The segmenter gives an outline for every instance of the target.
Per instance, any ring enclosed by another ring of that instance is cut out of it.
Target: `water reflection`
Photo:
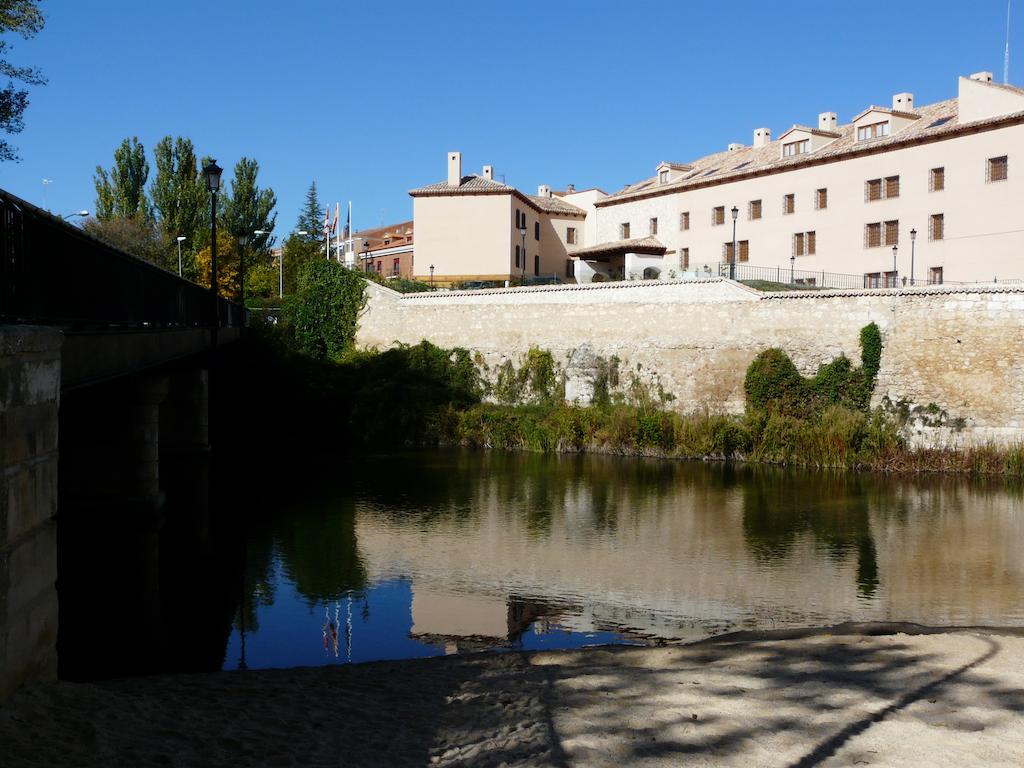
[[[652,642],[689,640],[732,629],[828,624],[846,620],[903,620],[934,624],[1024,624],[1024,505],[1018,492],[945,480],[901,481],[869,476],[587,456],[552,456],[440,451],[365,459],[352,481],[293,477],[303,493],[254,523],[248,537],[244,593],[225,657],[229,667],[241,656],[244,628],[248,666],[283,666],[419,656],[491,648],[571,647],[594,642]]]

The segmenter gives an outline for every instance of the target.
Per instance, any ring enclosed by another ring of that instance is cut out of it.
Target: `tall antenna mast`
[[[1010,22],[1011,4],[1012,0],[1008,0],[1007,8],[1006,39],[1004,55],[1004,65],[1003,80],[1004,84],[1009,84],[1009,69],[1010,55],[1009,40]]]

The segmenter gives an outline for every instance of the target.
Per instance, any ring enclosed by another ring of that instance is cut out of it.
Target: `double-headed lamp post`
[[[916,229],[910,229],[911,247],[912,247],[911,254],[910,283],[912,287],[914,284],[914,259],[915,255]]]
[[[733,206],[731,211],[733,226],[732,249],[732,257],[730,260],[729,274],[730,280],[735,280],[735,267],[738,256],[737,250],[736,227],[739,211],[738,207]]]
[[[898,249],[898,245],[894,245],[892,249],[893,257],[892,285],[891,287],[898,287],[897,259]]]
[[[519,231],[522,240],[521,263],[521,285],[526,285],[526,250],[525,245],[527,230],[524,222],[522,226],[520,226]]]
[[[216,346],[217,329],[219,324],[217,252],[217,235],[216,226],[217,200],[223,169],[217,165],[216,161],[211,158],[208,164],[203,168],[202,173],[211,197],[210,211],[211,223],[211,292],[213,305],[212,342]]]
[[[186,236],[177,236],[176,239],[177,243],[178,261],[178,274],[180,278],[182,275],[182,256],[181,245],[184,240],[186,240]]]

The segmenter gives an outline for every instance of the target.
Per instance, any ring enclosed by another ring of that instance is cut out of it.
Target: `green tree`
[[[276,197],[272,189],[261,190],[257,183],[257,177],[259,166],[256,160],[242,157],[236,164],[232,181],[230,194],[224,196],[224,209],[222,215],[222,223],[225,230],[235,238],[244,237],[248,248],[258,251],[267,252],[271,243],[271,235],[254,235],[257,230],[269,232],[274,228],[276,221]]]
[[[83,224],[84,231],[114,247],[132,255],[168,269],[176,269],[176,252],[173,265],[168,256],[165,239],[156,223],[151,219],[140,217],[103,219],[89,218]]]
[[[28,92],[16,86],[14,81],[20,81],[28,85],[44,85],[47,81],[36,68],[15,66],[7,60],[6,55],[10,48],[9,42],[0,41],[0,74],[10,78],[8,85],[0,90],[0,130],[8,134],[20,133],[24,129],[23,114],[28,105]],[[46,21],[38,7],[38,0],[0,0],[0,33],[15,32],[25,39],[32,37],[41,30]],[[0,139],[0,161],[19,161],[15,147],[5,140]]]
[[[303,267],[310,262],[325,259],[322,247],[322,243],[297,234],[291,234],[284,242],[282,250],[284,278],[284,290],[286,294],[290,295],[296,292]]]
[[[232,299],[237,299],[239,290],[239,282],[238,259],[239,247],[237,241],[226,232],[218,230],[217,237],[217,254],[218,292],[220,296]],[[207,287],[211,285],[210,273],[212,256],[209,243],[196,254],[197,274],[197,283]]]
[[[366,303],[365,280],[358,273],[328,259],[317,259],[306,263],[300,274],[298,291],[286,301],[284,309],[285,320],[299,350],[316,359],[336,359],[353,346],[359,315]]]
[[[208,192],[199,171],[195,151],[190,139],[180,137],[173,139],[169,136],[159,140],[154,149],[155,176],[149,192],[154,211],[167,238],[167,245],[175,261],[177,257],[177,236],[186,238],[182,243],[186,273],[191,274],[194,263],[194,254],[207,245],[209,237],[208,216]]]
[[[315,179],[307,191],[306,200],[298,219],[296,226],[296,231],[307,231],[305,239],[319,241],[322,236],[324,215],[325,209],[319,199]]]
[[[97,194],[95,209],[96,218],[102,220],[116,218],[150,218],[151,214],[150,207],[145,188],[149,172],[149,166],[143,146],[136,137],[125,139],[114,154],[114,164],[109,172],[101,166],[97,166],[94,181]]]

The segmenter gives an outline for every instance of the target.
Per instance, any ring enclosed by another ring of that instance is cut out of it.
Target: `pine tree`
[[[15,67],[4,56],[9,49],[9,43],[0,40],[0,75],[5,75],[11,79],[7,86],[0,90],[0,130],[11,135],[23,131],[23,114],[28,104],[28,92],[15,86],[13,81],[18,80],[30,85],[44,85],[47,81],[35,67]],[[25,39],[35,36],[43,27],[45,20],[38,6],[38,0],[3,0],[0,4],[0,33],[11,31],[15,32]],[[19,160],[15,148],[5,140],[0,139],[0,161]]]
[[[307,192],[305,204],[299,216],[296,226],[297,231],[305,230],[308,234],[303,237],[307,240],[322,240],[323,221],[325,209],[319,199],[315,179],[311,184]]]
[[[149,166],[143,146],[136,137],[130,140],[126,138],[114,154],[114,164],[109,172],[97,165],[94,181],[97,194],[95,209],[95,217],[101,220],[116,218],[150,218],[151,212],[145,189],[149,171]]]

